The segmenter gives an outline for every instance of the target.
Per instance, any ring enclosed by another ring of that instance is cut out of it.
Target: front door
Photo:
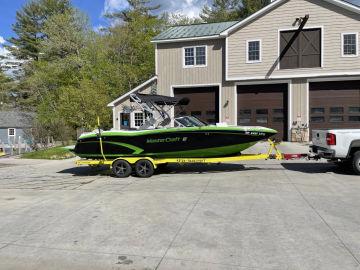
[[[120,129],[123,130],[129,130],[130,128],[131,121],[129,120],[131,120],[130,115],[130,113],[120,113]]]

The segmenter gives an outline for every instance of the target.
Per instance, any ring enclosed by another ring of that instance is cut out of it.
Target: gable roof
[[[157,81],[158,76],[154,76],[147,81],[133,89],[121,96],[107,105],[109,107],[115,107],[117,103],[118,103],[132,94],[138,91],[156,81]]]
[[[0,111],[0,128],[28,128],[32,127],[32,122],[35,118],[35,114],[30,112],[10,111]]]
[[[243,20],[238,22],[221,33],[221,36],[227,36],[232,32],[241,27],[263,15],[269,12],[283,3],[290,0],[274,0],[274,1],[262,9]],[[323,1],[334,4],[335,5],[350,11],[360,14],[360,6],[354,3],[359,3],[359,0],[323,0]]]
[[[174,26],[169,28],[153,38],[152,42],[157,43],[170,41],[173,42],[177,40],[180,41],[195,38],[195,39],[208,38],[214,38],[219,37],[222,32],[234,25],[238,23],[238,21],[228,21],[230,22],[211,23],[207,23],[188,25]]]

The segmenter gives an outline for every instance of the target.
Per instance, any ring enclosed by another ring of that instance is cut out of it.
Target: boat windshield
[[[182,127],[200,127],[208,125],[195,117],[191,116],[183,116],[185,117],[180,117],[175,119],[175,122],[177,126]]]

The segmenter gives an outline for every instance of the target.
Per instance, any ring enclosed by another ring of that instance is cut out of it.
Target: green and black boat
[[[89,159],[116,159],[122,157],[141,157],[164,158],[200,158],[223,157],[237,155],[258,142],[269,138],[277,133],[275,130],[263,127],[250,127],[218,125],[207,125],[194,117],[188,116],[179,117],[174,119],[174,123],[176,127],[163,127],[164,123],[168,125],[171,123],[164,107],[186,104],[187,100],[160,96],[153,96],[137,95],[136,97],[132,97],[144,110],[150,116],[144,125],[147,129],[139,130],[97,131],[81,135],[78,140],[74,150],[75,154],[82,158]],[[161,126],[156,126],[158,122]]]

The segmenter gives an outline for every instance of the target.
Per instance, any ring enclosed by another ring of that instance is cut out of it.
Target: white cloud
[[[6,42],[4,38],[1,36],[0,37],[0,44],[4,44]]]
[[[4,49],[1,45],[0,47],[0,56],[6,56],[10,53],[9,52],[5,47]]]
[[[161,6],[159,10],[154,12],[158,13],[162,13],[164,12],[181,14],[185,15],[189,17],[197,17],[201,11],[202,7],[206,4],[213,2],[210,0],[156,0],[151,1],[151,5],[159,5]],[[122,10],[128,8],[128,2],[125,0],[105,0],[104,4],[104,8],[102,14],[110,13],[116,11]]]
[[[208,0],[186,0],[182,1],[174,0],[155,0],[154,2],[155,4],[159,4],[161,5],[160,12],[164,12],[181,14],[185,15],[189,17],[197,17],[205,4],[208,4],[212,1]]]
[[[127,1],[125,0],[105,0],[103,12],[103,14],[106,14],[125,9],[129,6]]]

